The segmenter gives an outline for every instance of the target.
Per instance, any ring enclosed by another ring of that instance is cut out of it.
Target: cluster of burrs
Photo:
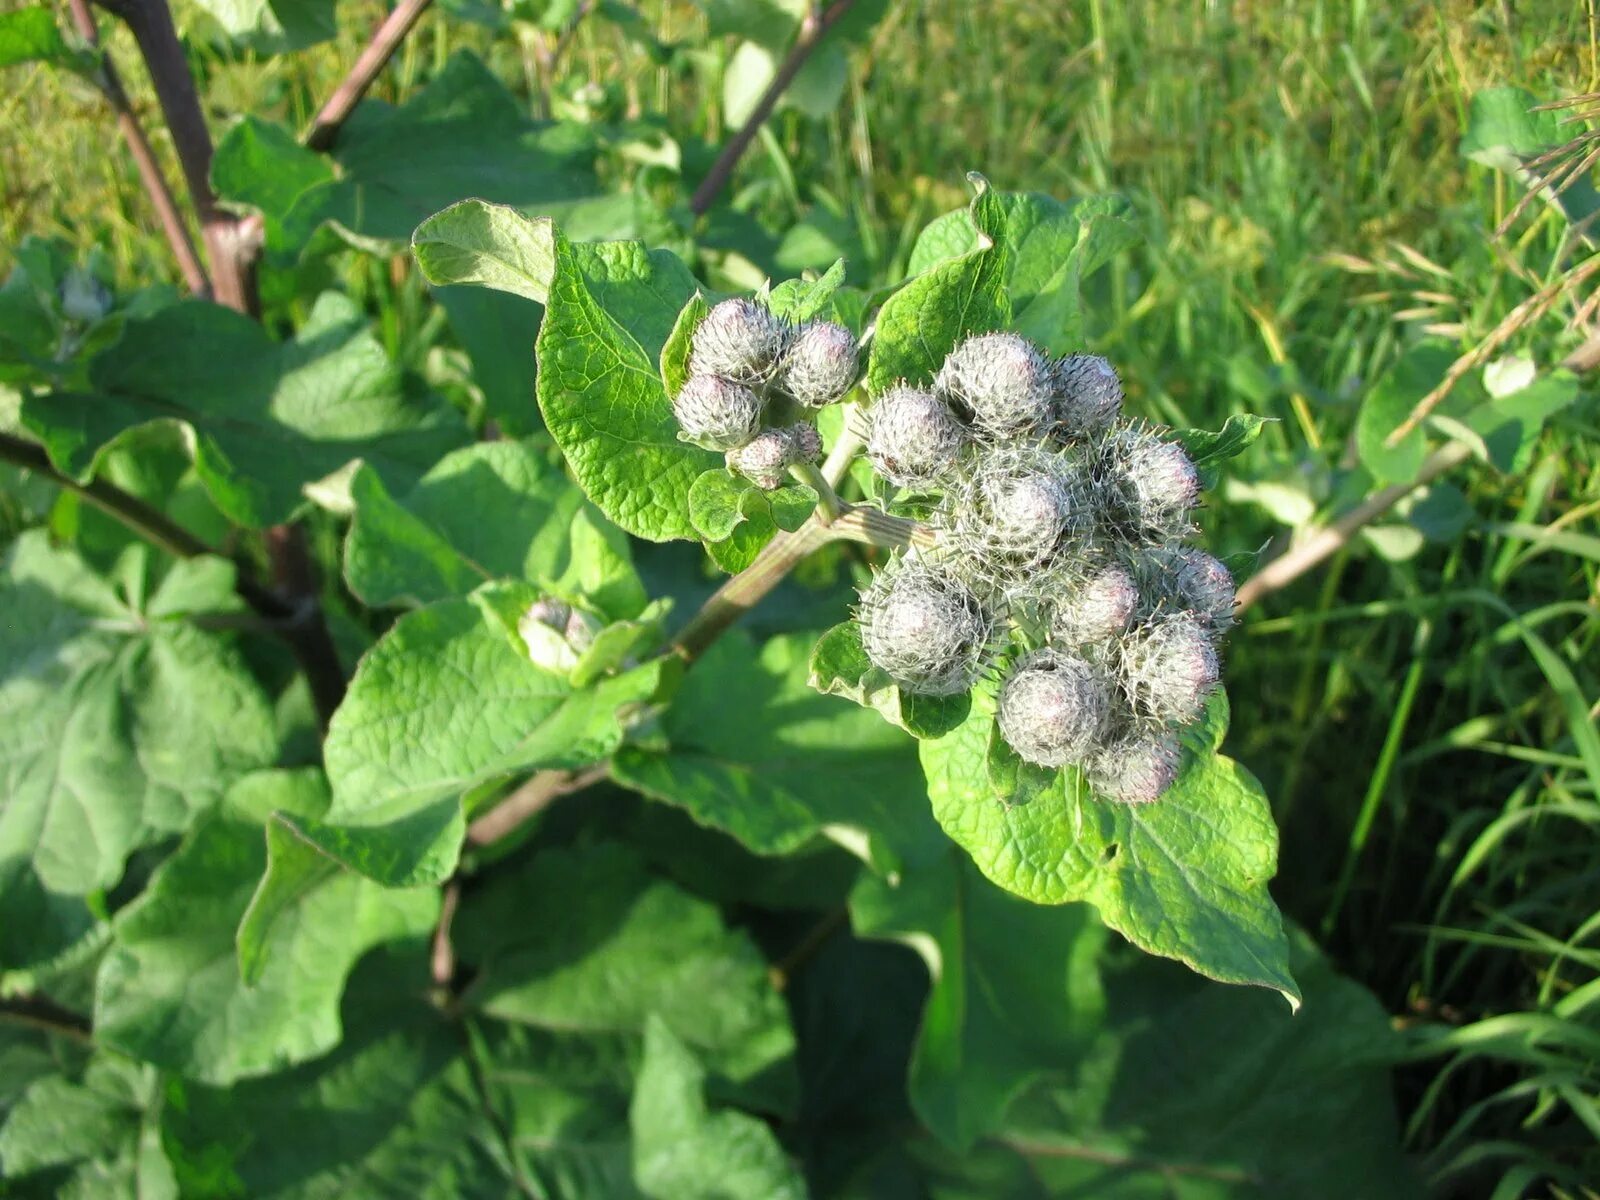
[[[821,440],[808,413],[839,401],[857,380],[858,342],[848,328],[831,322],[816,321],[794,326],[754,299],[734,298],[713,306],[693,333],[689,363],[690,375],[672,401],[682,439],[709,449],[724,451],[727,468],[770,491],[782,485],[791,467],[815,461],[821,454]]]
[[[930,389],[899,385],[876,397],[868,413],[867,458],[880,476],[928,503],[937,544],[898,556],[875,576],[859,608],[864,651],[904,692],[938,696],[968,692],[988,671],[999,673],[997,718],[1000,735],[1021,759],[1044,768],[1078,765],[1101,797],[1129,803],[1153,802],[1175,781],[1181,761],[1179,730],[1199,717],[1220,676],[1218,641],[1233,619],[1234,581],[1222,562],[1187,543],[1200,490],[1199,472],[1181,445],[1121,415],[1122,383],[1109,361],[1084,353],[1053,360],[1025,339],[1007,332],[972,336],[948,354]]]

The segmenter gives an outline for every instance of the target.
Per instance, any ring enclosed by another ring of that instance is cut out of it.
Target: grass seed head
[[[1021,758],[1038,766],[1057,767],[1081,761],[1092,751],[1106,725],[1110,709],[1110,689],[1100,669],[1074,653],[1045,649],[1028,656],[1014,669],[999,692],[998,721],[1002,737]]]
[[[759,430],[763,405],[755,393],[735,382],[713,375],[694,375],[686,382],[673,400],[673,409],[683,439],[708,449],[731,450],[749,443]]]

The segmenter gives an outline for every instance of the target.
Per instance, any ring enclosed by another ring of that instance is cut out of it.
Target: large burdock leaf
[[[629,532],[655,541],[698,537],[689,519],[688,492],[702,472],[720,465],[720,457],[681,441],[657,361],[685,303],[696,291],[694,280],[675,255],[633,242],[574,244],[558,230],[554,242],[555,269],[537,345],[539,365],[538,397],[546,425],[563,450],[581,486],[606,515]]]
[[[1057,354],[1083,349],[1081,283],[1115,255],[1140,240],[1140,233],[1130,202],[1118,196],[1093,196],[1068,204],[1041,193],[996,193],[991,202],[996,213],[984,230],[1006,247],[1003,285],[1012,310],[1011,328]],[[934,220],[921,233],[911,255],[907,270],[916,275],[975,251],[983,240],[967,211],[957,210]]]
[[[484,1105],[461,1029],[418,998],[427,970],[422,954],[377,952],[367,957],[350,982],[340,1016],[346,1036],[330,1054],[285,1072],[220,1088],[173,1079],[162,1116],[162,1138],[188,1185],[185,1195],[248,1196],[255,1200],[328,1200],[343,1196],[375,1200],[503,1200],[527,1194],[509,1166],[496,1116]]]
[[[425,934],[437,918],[440,897],[435,889],[390,890],[347,871],[329,872],[276,908],[274,922],[262,932],[264,968],[251,984],[242,980],[235,955],[235,935],[267,864],[261,822],[272,809],[316,817],[329,801],[319,772],[251,775],[236,785],[221,808],[195,828],[177,852],[158,871],[141,897],[116,916],[112,947],[102,961],[96,984],[94,1026],[101,1043],[198,1080],[216,1083],[267,1073],[324,1053],[339,1043],[338,1006],[345,979],[358,957],[378,942]]]
[[[271,762],[279,749],[269,703],[228,640],[184,621],[187,610],[235,607],[229,564],[198,561],[173,570],[149,600],[120,593],[71,552],[53,548],[43,531],[19,537],[6,555],[0,584],[0,796],[0,903],[7,916],[0,928],[0,966],[28,966],[54,954],[88,929],[93,920],[85,896],[116,883],[132,850],[186,829],[196,814],[215,804],[235,777]],[[142,551],[134,550],[123,577],[143,589]]]
[[[113,1054],[101,1052],[80,1066],[34,1080],[12,1108],[0,1130],[0,1175],[22,1195],[51,1195],[80,1200],[96,1197],[133,1196],[145,1200],[175,1200],[179,1193],[172,1166],[163,1151],[158,1124],[163,1094],[157,1072]]]
[[[390,361],[351,300],[329,292],[317,300],[309,319],[291,342],[275,343],[259,324],[225,307],[196,300],[177,303],[145,318],[130,319],[123,339],[95,359],[89,376],[94,394],[60,393],[27,397],[22,406],[23,423],[40,439],[58,469],[82,479],[92,475],[105,453],[126,431],[157,420],[180,423],[199,477],[219,509],[238,524],[258,528],[285,520],[303,501],[303,487],[361,457],[394,482],[410,482],[447,450],[465,440],[465,426],[450,408],[406,395],[398,368]]]
[[[1305,1007],[1293,1015],[1266,993],[1216,987],[1152,958],[1113,958],[1106,976],[1107,1011],[1083,1070],[1075,1080],[1042,1083],[1018,1101],[994,1137],[971,1150],[947,1151],[924,1145],[908,1148],[922,1178],[918,1193],[963,1198],[1022,1195],[1061,1200],[1089,1197],[1231,1197],[1259,1200],[1324,1200],[1328,1197],[1399,1200],[1427,1193],[1402,1153],[1388,1068],[1399,1050],[1388,1017],[1369,991],[1337,975],[1304,937],[1296,938],[1292,967],[1305,986]]]
[[[1288,968],[1288,941],[1266,885],[1276,871],[1277,833],[1266,797],[1251,773],[1217,752],[1226,729],[1226,700],[1219,696],[1185,738],[1185,765],[1176,784],[1154,804],[1129,806],[1098,799],[1073,767],[1052,773],[1026,801],[999,791],[986,759],[994,722],[992,694],[979,690],[967,721],[945,737],[920,743],[935,818],[992,881],[1042,905],[1084,899],[1097,906],[1105,923],[1148,952],[1175,958],[1216,979],[1275,988],[1296,1005],[1300,994]]]
[[[659,1018],[651,1017],[646,1029],[644,1056],[630,1110],[635,1178],[641,1190],[654,1200],[803,1200],[807,1193],[802,1178],[768,1126],[757,1118],[735,1111],[713,1111],[707,1105],[703,1090],[705,1074],[692,1053]]]
[[[660,1019],[709,1068],[761,1106],[782,1111],[792,1103],[793,1079],[779,1069],[791,1055],[794,1041],[783,999],[773,986],[765,960],[743,932],[727,929],[716,907],[651,874],[634,852],[615,844],[543,849],[520,870],[500,874],[465,900],[452,926],[457,952],[478,972],[465,998],[472,1009],[507,1021],[556,1032],[639,1040],[651,1018]]]
[[[635,618],[647,602],[643,586],[634,570],[626,537],[609,525],[534,443],[499,441],[469,446],[445,456],[408,492],[393,497],[375,472],[363,466],[352,479],[353,520],[345,546],[345,577],[352,590],[368,605],[423,604],[469,593],[481,584],[497,579],[522,580],[569,599],[584,599],[612,618]]]
[[[1105,934],[1086,906],[1046,907],[1013,897],[978,874],[969,861],[954,851],[910,871],[897,887],[871,875],[862,876],[849,901],[857,934],[906,942],[924,958],[933,985],[910,1065],[910,1099],[920,1119],[944,1142],[962,1149],[999,1126],[1013,1100],[1031,1084],[1045,1078],[1067,1078],[1085,1057],[1105,1012],[1097,961]]]
[[[647,699],[656,689],[662,662],[654,660],[578,687],[567,674],[536,665],[515,631],[516,619],[540,594],[527,584],[487,584],[470,597],[442,601],[403,616],[362,660],[330,728],[323,752],[334,799],[323,820],[288,819],[302,834],[330,856],[391,887],[440,881],[454,868],[465,829],[460,797],[474,787],[543,767],[576,767],[608,757],[622,741],[619,709]]]
[[[867,388],[874,395],[902,380],[922,386],[931,382],[951,349],[967,335],[1005,328],[1011,311],[1005,287],[1008,249],[1003,239],[1003,214],[997,198],[980,176],[973,177],[978,190],[969,210],[959,216],[970,236],[971,248],[954,257],[930,264],[887,299],[878,315],[866,373]]]
[[[666,747],[629,746],[615,757],[612,771],[619,782],[684,809],[699,823],[726,832],[760,855],[786,854],[825,835],[888,874],[937,849],[942,840],[928,821],[910,739],[872,713],[819,694],[808,686],[811,635],[786,635],[769,640],[758,652],[746,634],[736,631],[720,639],[685,678],[671,708],[661,717]]]

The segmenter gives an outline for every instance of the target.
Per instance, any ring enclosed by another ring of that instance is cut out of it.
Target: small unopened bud
[[[1131,621],[1138,605],[1139,593],[1132,574],[1122,566],[1113,564],[1096,572],[1066,592],[1058,601],[1054,609],[1050,630],[1051,640],[1059,646],[1074,647],[1104,641],[1124,631]]]
[[[1106,358],[1088,354],[1072,354],[1056,362],[1054,369],[1057,398],[1056,416],[1063,433],[1078,436],[1096,433],[1110,426],[1120,413],[1124,391],[1118,373]]]
[[[809,407],[821,407],[838,402],[854,383],[858,369],[858,348],[854,335],[843,326],[829,322],[814,322],[803,327],[793,341],[780,366],[779,384],[788,395],[800,404]]]
[[[871,431],[865,453],[878,474],[900,487],[920,488],[933,486],[950,472],[968,436],[939,398],[929,392],[899,385],[881,394],[870,409]]]
[[[1090,786],[1104,799],[1127,804],[1141,804],[1155,802],[1171,787],[1178,777],[1182,759],[1181,743],[1176,733],[1170,729],[1135,730],[1111,742],[1092,755],[1086,765]]]
[[[943,569],[904,558],[879,572],[863,597],[858,616],[864,650],[871,662],[892,677],[908,692],[930,695],[948,695],[966,691],[976,682],[986,658],[994,626],[978,597],[960,580]]]
[[[1201,715],[1207,696],[1220,679],[1220,666],[1209,628],[1192,612],[1162,614],[1129,634],[1120,646],[1121,676],[1130,702],[1138,712],[1158,720],[1186,724]]]
[[[686,382],[672,402],[683,439],[709,449],[730,450],[747,444],[759,432],[762,403],[753,392],[739,384],[713,375],[695,375]]]
[[[1198,500],[1200,489],[1199,473],[1183,447],[1140,429],[1130,428],[1119,431],[1108,438],[1103,451],[1108,457],[1109,482],[1121,498],[1124,515],[1133,530],[1146,538],[1160,540],[1186,531],[1189,513]]]
[[[112,300],[111,292],[88,271],[81,268],[72,268],[60,283],[60,296],[63,314],[71,320],[87,323],[100,320],[110,311]]]
[[[764,430],[744,446],[727,452],[725,459],[728,469],[750,480],[764,490],[773,490],[783,485],[787,475],[787,468],[794,460],[795,450],[792,437],[787,429]]]
[[[760,382],[770,378],[787,346],[792,332],[790,326],[754,300],[735,298],[718,303],[710,310],[693,334],[690,368],[692,374],[716,375],[745,384]]]
[[[991,450],[974,460],[959,485],[948,492],[939,519],[950,530],[951,545],[967,558],[1005,573],[1040,565],[1048,561],[1069,531],[1084,532],[1090,514],[1070,463],[1059,455],[1029,446]]]
[[[793,445],[793,457],[792,464],[815,462],[822,455],[822,439],[816,428],[809,424],[802,422],[789,427],[789,432]]]
[[[1159,587],[1173,606],[1191,611],[1214,631],[1226,630],[1233,623],[1236,595],[1233,577],[1225,565],[1208,553],[1196,547],[1160,547],[1149,555]]]
[[[1022,759],[1040,766],[1057,767],[1080,761],[1091,751],[1106,724],[1111,703],[1107,681],[1098,669],[1076,654],[1046,649],[1032,654],[1013,671],[1001,690],[997,714],[1000,731],[1006,742]]]
[[[814,427],[802,422],[791,426],[761,432],[745,446],[728,452],[725,458],[728,468],[751,480],[764,490],[772,490],[784,485],[788,467],[815,460],[821,454],[821,439]]]
[[[518,631],[533,663],[553,672],[563,673],[571,670],[583,652],[593,643],[599,627],[594,618],[552,597],[545,597],[533,603],[519,620]]]
[[[936,389],[969,417],[980,431],[993,439],[1009,439],[1047,428],[1053,417],[1055,381],[1049,360],[1027,340],[1013,333],[992,333],[969,338],[954,349],[945,360],[936,381]]]

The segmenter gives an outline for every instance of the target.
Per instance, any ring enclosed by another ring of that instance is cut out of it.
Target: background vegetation
[[[925,221],[964,202],[963,171],[981,168],[998,187],[1068,196],[1117,190],[1136,203],[1152,236],[1096,277],[1090,343],[1121,367],[1135,411],[1175,425],[1214,428],[1238,410],[1278,417],[1206,516],[1212,543],[1229,550],[1281,545],[1376,487],[1354,450],[1363,396],[1423,336],[1470,347],[1567,265],[1576,234],[1557,207],[1538,203],[1502,228],[1523,191],[1517,180],[1461,153],[1477,92],[1512,84],[1543,102],[1600,89],[1600,30],[1592,3],[1290,3],[1145,6],[1036,0],[896,4],[849,61],[841,102],[822,116],[784,110],[748,154],[706,241],[706,270],[734,284],[846,259],[856,285],[897,281]],[[1395,1078],[1407,1147],[1444,1195],[1586,1195],[1600,1174],[1600,806],[1592,727],[1600,696],[1598,413],[1588,393],[1555,418],[1513,474],[1470,461],[1404,502],[1322,566],[1259,601],[1233,638],[1227,677],[1234,710],[1230,752],[1263,778],[1283,835],[1276,899],[1347,975],[1370,988],[1406,1036]],[[725,47],[695,35],[705,18],[693,5],[644,3],[640,17],[656,39],[701,47],[665,61],[607,19],[581,23],[553,81],[538,69],[551,39],[531,25],[492,29],[463,0],[428,13],[372,93],[401,103],[469,47],[531,108],[637,125],[605,169],[664,213],[681,204],[726,135]],[[106,274],[124,285],[177,277],[98,95],[65,73],[26,69],[6,74],[0,271],[30,233],[100,248]],[[269,325],[305,317],[308,271],[336,284],[376,317],[386,349],[480,422],[496,411],[494,372],[511,370],[444,319],[407,257],[347,250],[325,230],[326,252],[299,264],[269,260],[262,281]],[[258,56],[212,39],[202,14],[178,9],[216,129],[244,113],[305,127],[381,13],[364,0],[340,5],[338,36],[297,55]],[[1550,368],[1583,340],[1594,314],[1564,301],[1519,331],[1506,348]],[[16,485],[0,493],[0,526],[72,517]],[[791,590],[764,627],[793,623],[808,595]],[[142,74],[127,71],[136,106],[157,120]],[[114,54],[135,61],[125,33],[107,34]],[[679,237],[666,219],[643,234]]]

